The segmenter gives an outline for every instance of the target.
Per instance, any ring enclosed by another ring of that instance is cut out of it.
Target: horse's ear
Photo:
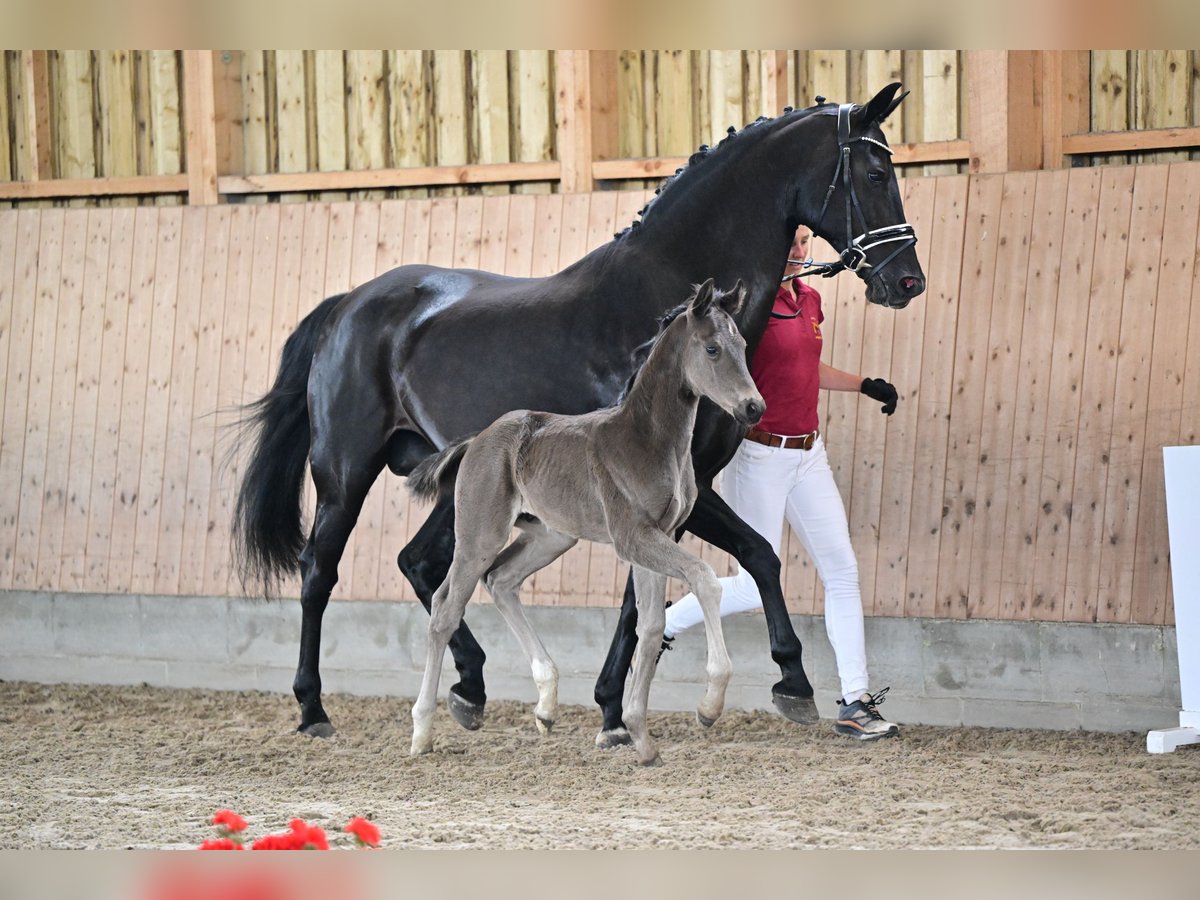
[[[724,294],[720,302],[721,307],[725,312],[731,316],[736,316],[740,311],[744,304],[746,293],[742,280],[738,279],[733,288]]]
[[[901,83],[893,82],[881,90],[866,106],[864,118],[866,123],[881,123],[890,115],[904,98],[908,92],[896,97],[897,93],[901,87]]]
[[[712,301],[714,288],[713,280],[711,277],[698,286],[690,305],[689,312],[693,315],[698,317],[706,314]]]

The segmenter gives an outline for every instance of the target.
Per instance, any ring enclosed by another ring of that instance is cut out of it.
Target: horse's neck
[[[680,322],[680,327],[669,327],[659,338],[624,401],[615,414],[616,421],[637,437],[637,445],[643,446],[659,459],[672,455],[683,456],[689,453],[699,398],[689,390],[683,379],[681,355],[686,339],[686,330]]]

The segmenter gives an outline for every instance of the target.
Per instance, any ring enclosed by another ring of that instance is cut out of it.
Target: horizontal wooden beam
[[[1183,127],[1177,128],[1153,129],[1134,131],[1079,133],[1067,135],[1062,142],[1064,154],[1071,155],[1118,153],[1178,148],[1200,147],[1200,127]]]
[[[22,182],[0,182],[0,199],[33,199],[186,193],[188,189],[188,176],[183,174],[74,179],[57,179]]]
[[[560,177],[560,164],[554,161],[544,162],[527,162],[324,172],[222,176],[218,178],[218,189],[221,194],[247,194],[378,189],[394,187],[410,187],[540,181],[554,181]]]
[[[947,140],[930,142],[890,144],[893,153],[892,160],[894,164],[914,164],[944,162],[965,161],[970,158],[970,142],[966,140]]]

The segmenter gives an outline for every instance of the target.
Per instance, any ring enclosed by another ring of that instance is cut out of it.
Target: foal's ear
[[[689,311],[693,316],[700,317],[706,314],[713,299],[713,294],[714,288],[713,279],[709,278],[700,285],[698,287],[690,305]]]
[[[742,280],[738,279],[733,288],[722,296],[720,303],[722,309],[731,316],[735,316],[740,312],[744,305],[746,293]]]
[[[897,97],[896,93],[901,87],[901,83],[893,82],[881,90],[866,106],[864,122],[869,123],[882,123],[898,106],[909,93],[907,91]]]

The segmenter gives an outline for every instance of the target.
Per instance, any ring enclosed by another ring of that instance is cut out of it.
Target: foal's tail
[[[285,343],[275,381],[266,395],[242,408],[244,415],[235,426],[244,434],[254,433],[254,447],[239,488],[233,524],[234,559],[244,587],[253,580],[262,584],[265,594],[270,597],[280,579],[297,571],[305,537],[302,527],[301,495],[310,442],[310,426],[307,403],[308,380],[317,342],[327,318],[345,294],[328,297],[303,319]]]
[[[440,452],[421,461],[407,477],[407,488],[418,500],[429,501],[434,500],[440,495],[452,493],[457,475],[462,459],[475,436],[473,435],[449,445]]]

